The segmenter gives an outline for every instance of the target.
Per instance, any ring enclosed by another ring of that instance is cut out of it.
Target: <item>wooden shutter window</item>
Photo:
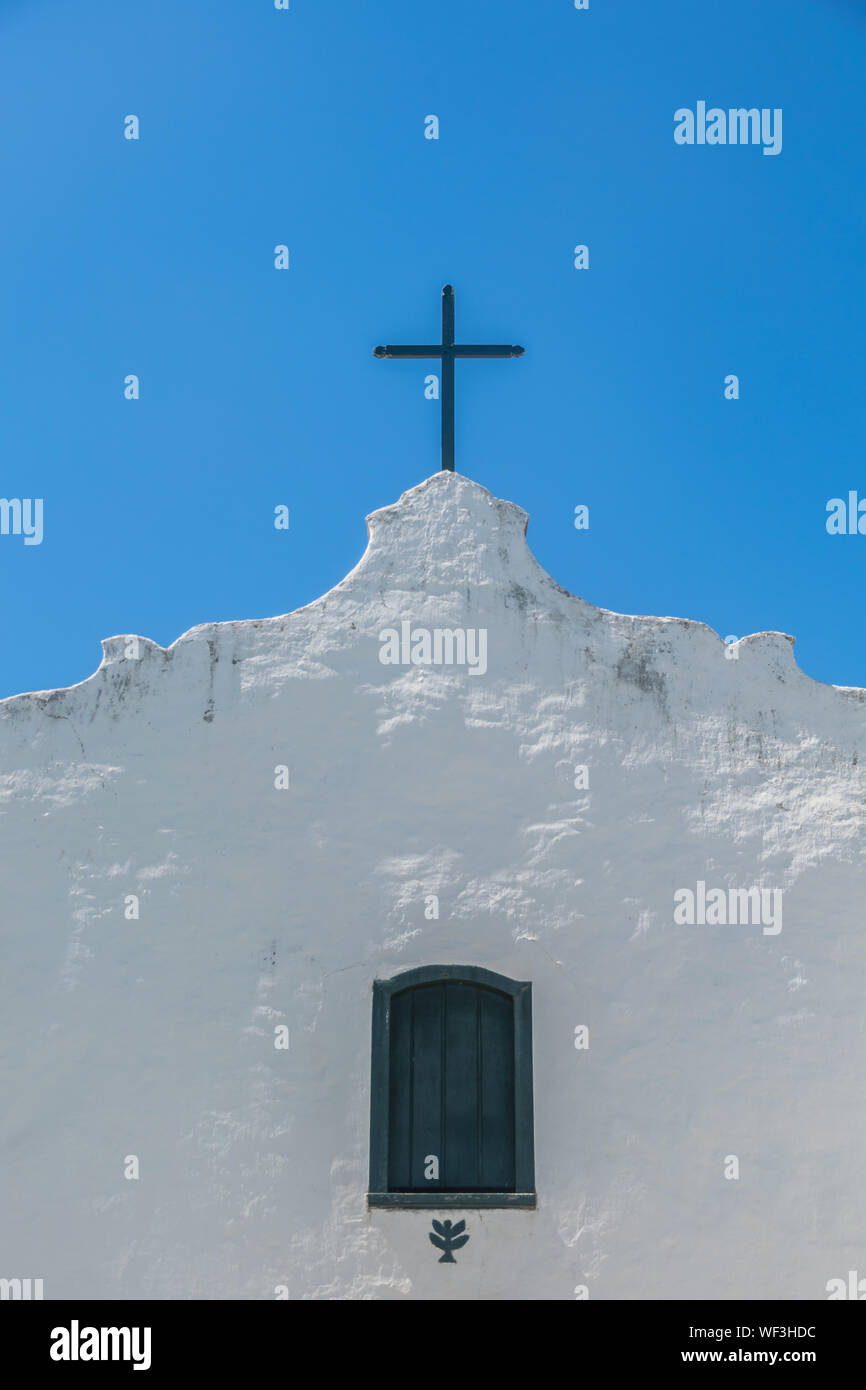
[[[425,967],[374,985],[374,1012],[371,1123],[370,1205],[535,1205],[532,1141],[531,1028],[531,986],[476,967]]]

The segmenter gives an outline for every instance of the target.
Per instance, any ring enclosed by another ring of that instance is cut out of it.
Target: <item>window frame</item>
[[[409,970],[388,979],[373,981],[370,1120],[370,1160],[368,1200],[369,1207],[444,1209],[457,1207],[536,1208],[534,1160],[534,1123],[532,1046],[532,982],[518,981],[478,966],[430,965]],[[457,981],[490,987],[511,998],[514,1024],[515,1128],[515,1192],[444,1192],[440,1190],[397,1192],[388,1191],[389,1149],[390,1039],[391,1000],[395,994],[425,984],[439,983]]]

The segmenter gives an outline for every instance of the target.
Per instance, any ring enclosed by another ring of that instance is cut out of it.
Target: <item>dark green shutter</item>
[[[457,979],[415,986],[393,994],[390,1007],[388,1134],[388,1187],[390,1191],[510,1192],[515,1190],[515,1050],[513,997],[482,985]],[[439,1161],[439,1180],[425,1180],[425,1162],[433,1154]]]

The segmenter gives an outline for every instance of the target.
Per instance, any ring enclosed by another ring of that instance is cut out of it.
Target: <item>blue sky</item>
[[[128,631],[167,645],[195,623],[282,614],[324,593],[356,563],[365,545],[364,516],[439,469],[439,406],[424,397],[425,363],[376,362],[373,345],[438,338],[441,285],[456,285],[458,340],[523,343],[523,360],[457,363],[457,468],[530,512],[529,542],[540,563],[564,586],[606,609],[697,618],[724,635],[776,629],[796,635],[798,664],[819,681],[866,686],[865,535],[828,536],[827,500],[866,492],[864,375],[866,6],[859,0],[738,0],[706,7],[689,0],[592,0],[586,12],[567,0],[440,0],[434,7],[400,0],[293,0],[287,13],[268,0],[90,0],[86,6],[7,0],[0,5],[0,172],[3,189],[0,366],[3,446],[0,497],[44,499],[43,543],[0,534],[0,695],[76,683],[99,665],[101,638]],[[783,147],[675,145],[674,111],[697,104],[783,109]],[[291,508],[289,532],[272,527],[277,504]],[[141,399],[123,399],[127,374],[140,376]],[[122,138],[126,115],[140,117],[140,140]],[[274,269],[275,245],[289,245],[290,270]],[[589,270],[574,270],[574,245],[589,246]],[[574,530],[575,505],[590,507],[590,529]],[[423,138],[428,114],[440,118],[439,141]],[[739,376],[740,399],[724,399],[725,377]]]

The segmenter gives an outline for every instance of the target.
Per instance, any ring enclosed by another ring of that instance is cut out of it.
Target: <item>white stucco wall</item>
[[[45,1297],[269,1298],[285,1283],[292,1298],[572,1298],[582,1284],[594,1298],[823,1298],[827,1280],[866,1267],[864,843],[866,692],[819,685],[796,668],[790,638],[774,633],[745,638],[730,661],[718,636],[698,622],[616,616],[564,592],[526,550],[524,513],[459,475],[438,474],[371,517],[365,557],[331,594],[285,618],[197,627],[166,650],[142,639],[136,660],[121,637],[106,641],[101,668],[80,686],[0,703],[0,809],[2,918],[0,1163],[6,1197],[0,1277],[43,1277]],[[537,1211],[463,1212],[471,1239],[452,1266],[438,1264],[427,1211],[367,1211],[371,981],[426,963],[476,964],[533,983]],[[379,631],[407,620],[417,626],[487,629],[488,671],[381,665]],[[674,892],[697,884],[783,889],[783,927],[676,925]],[[290,1050],[274,1050],[274,1025],[290,1027]],[[140,896],[140,920],[124,919],[126,895]],[[276,765],[290,767],[290,790],[274,789]],[[440,919],[424,918],[428,893],[439,894]],[[124,1179],[124,1157],[137,1155],[140,1179]],[[590,1027],[589,1050],[573,1047],[578,1024]],[[739,1157],[740,1179],[725,1179],[725,1156]],[[574,789],[575,766],[587,765],[589,789]]]

